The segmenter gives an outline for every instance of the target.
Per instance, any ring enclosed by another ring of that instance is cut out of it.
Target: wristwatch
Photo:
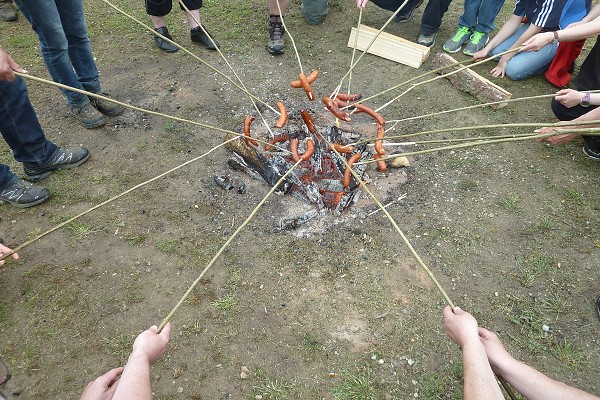
[[[553,44],[555,44],[559,43],[559,40],[558,31],[553,31],[553,37],[554,35]]]
[[[583,107],[589,107],[591,104],[591,93],[588,91],[586,91],[581,101],[580,100],[580,105]]]

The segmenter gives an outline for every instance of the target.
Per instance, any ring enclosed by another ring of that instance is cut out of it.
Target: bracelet
[[[559,40],[558,31],[553,31],[554,38],[554,42],[557,43],[561,40]]]

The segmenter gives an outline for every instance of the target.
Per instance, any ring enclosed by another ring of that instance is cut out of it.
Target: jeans
[[[65,85],[95,93],[101,93],[98,70],[94,61],[88,36],[82,0],[15,0],[17,5],[38,36],[41,46],[41,51],[48,70],[54,81]],[[61,89],[71,107],[83,105],[89,102],[87,95]]]
[[[430,35],[437,33],[441,24],[443,16],[447,10],[452,0],[429,0],[423,13],[420,30],[421,34]],[[391,11],[395,11],[403,4],[404,0],[372,0],[372,2],[381,8]],[[401,15],[408,15],[424,0],[408,0],[408,2],[400,12]]]
[[[530,51],[518,53],[510,59],[506,66],[506,76],[513,80],[521,80],[545,72],[551,63],[557,51],[558,45],[553,43],[546,45],[538,51]],[[528,28],[529,24],[521,24],[521,26],[508,38],[491,51],[491,55],[496,55],[509,49],[512,45],[523,33]]]
[[[471,28],[471,30],[488,34],[494,30],[495,26],[494,22],[497,15],[504,4],[504,0],[465,0],[464,5],[464,11],[459,20],[459,25]]]
[[[327,15],[328,11],[328,0],[302,0],[301,10],[304,15],[309,25],[316,25],[321,23]]]
[[[598,107],[599,106],[594,106],[584,107],[579,105],[569,108],[563,105],[558,101],[554,97],[552,100],[551,107],[553,112],[558,119],[562,121],[570,121],[575,119],[589,112]],[[583,135],[581,136],[589,148],[595,151],[600,151],[600,136],[595,136]]]
[[[41,165],[50,158],[57,148],[55,144],[47,140],[27,95],[27,89],[22,79],[18,77],[11,83],[4,81],[0,81],[0,132],[11,149],[16,160],[23,163],[32,163]],[[15,177],[6,165],[0,163],[0,188],[11,182]]]

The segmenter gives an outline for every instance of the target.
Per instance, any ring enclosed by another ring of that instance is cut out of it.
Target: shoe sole
[[[585,147],[583,147],[582,150],[583,153],[587,158],[597,162],[600,162],[600,157],[597,157],[593,156],[586,152]]]
[[[449,53],[453,53],[452,54],[459,52],[462,48],[462,46],[455,50],[452,50],[454,51],[447,49],[444,45],[443,50]]]
[[[284,53],[284,49],[280,50],[272,49],[268,48],[268,52],[272,55],[280,55]]]
[[[49,195],[45,197],[37,200],[30,203],[23,204],[4,200],[0,200],[0,204],[7,203],[8,203],[18,208],[27,208],[35,206],[42,203],[50,198],[50,195]]]
[[[87,156],[77,162],[72,164],[68,164],[52,170],[46,171],[40,174],[34,175],[29,175],[25,174],[24,179],[31,182],[38,182],[46,178],[51,175],[58,170],[62,170],[74,168],[79,166],[86,162],[90,157],[92,153],[88,153]]]
[[[101,127],[105,125],[107,121],[106,120],[103,116],[102,118],[97,121],[87,123],[80,120],[77,121],[84,127],[88,129],[92,129]]]

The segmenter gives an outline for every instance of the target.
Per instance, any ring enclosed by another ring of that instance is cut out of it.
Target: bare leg
[[[150,16],[151,19],[154,25],[155,29],[166,26],[166,24],[164,16]]]
[[[186,13],[186,14],[190,28],[191,30],[199,26],[196,22],[196,21],[200,22],[199,8],[195,10],[190,10],[190,14]]]
[[[272,15],[280,15],[278,6],[277,2],[278,0],[268,0],[269,14]],[[285,15],[286,10],[289,3],[289,0],[279,0],[279,5],[281,9],[282,14]]]

